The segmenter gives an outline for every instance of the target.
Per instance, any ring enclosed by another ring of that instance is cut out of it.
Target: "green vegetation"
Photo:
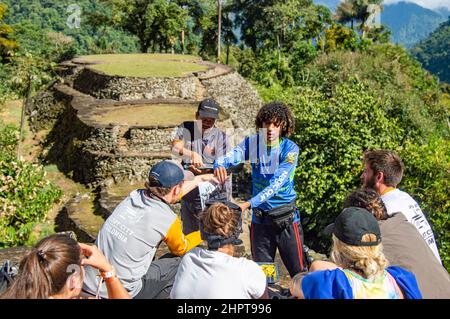
[[[411,51],[414,56],[422,63],[423,67],[440,78],[440,80],[450,83],[450,18],[447,21],[443,23],[425,39],[416,45]]]
[[[2,22],[4,21],[6,9],[7,8],[4,4],[0,3],[0,61],[4,59],[9,57],[16,49],[17,51],[18,46],[17,42],[13,39],[11,39],[12,34],[14,30],[8,25]]]
[[[7,11],[6,22],[12,26],[15,31],[18,28],[31,28],[30,32],[33,33],[37,30],[42,36],[49,32],[56,32],[72,38],[74,42],[74,50],[76,54],[107,53],[138,52],[138,43],[135,37],[117,28],[113,28],[107,25],[93,25],[91,13],[95,13],[110,14],[107,8],[103,6],[96,0],[80,0],[75,2],[70,0],[2,0],[1,2],[7,5]],[[45,43],[37,44],[29,47],[31,53],[36,54],[35,50],[39,51],[45,47]],[[17,35],[18,41],[22,46],[23,39],[27,37],[27,32]],[[70,6],[75,4],[77,7]]]
[[[278,84],[268,87],[259,87],[265,100],[281,100],[291,105],[296,117],[296,132],[293,139],[299,146],[301,151],[299,164],[296,173],[296,185],[307,238],[316,238],[322,229],[334,219],[341,209],[343,200],[352,190],[361,186],[362,158],[363,151],[367,149],[389,149],[397,151],[404,160],[407,170],[403,181],[399,187],[404,189],[417,199],[433,223],[435,232],[440,244],[440,251],[446,268],[450,268],[449,244],[450,240],[448,185],[448,171],[450,166],[447,119],[450,109],[441,93],[436,79],[428,75],[401,47],[389,45],[371,45],[366,50],[354,52],[342,50],[326,54],[321,54],[314,60],[306,65],[296,84],[288,88]],[[313,241],[313,247],[323,252],[329,243],[324,237]]]
[[[168,77],[183,76],[193,72],[203,71],[208,70],[206,66],[190,62],[199,59],[193,56],[171,55],[136,54],[129,54],[125,55],[97,55],[81,57],[82,60],[99,63],[91,66],[92,68],[103,72],[110,75],[114,75],[136,77]]]
[[[48,182],[45,177],[45,174],[41,166],[30,164],[16,158],[17,137],[17,129],[13,126],[0,124],[0,147],[2,151],[0,154],[0,205],[1,209],[0,218],[0,248],[10,247],[29,243],[30,235],[35,224],[44,220],[48,211],[61,195],[61,191]]]

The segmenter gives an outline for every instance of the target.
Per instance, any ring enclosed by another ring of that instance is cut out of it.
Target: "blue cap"
[[[195,176],[189,171],[183,170],[181,164],[175,161],[171,160],[166,160],[158,163],[154,165],[151,169],[149,173],[149,177],[155,178],[159,183],[159,187],[169,188],[175,186],[179,184],[185,180],[192,180]]]

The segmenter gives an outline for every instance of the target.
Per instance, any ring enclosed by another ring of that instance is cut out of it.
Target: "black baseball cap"
[[[198,107],[198,113],[200,117],[207,118],[211,118],[218,119],[219,117],[220,107],[218,103],[214,100],[209,98],[202,101],[201,101]]]
[[[162,187],[167,188],[172,187],[179,184],[185,180],[192,180],[195,176],[189,171],[183,170],[181,164],[173,160],[164,160],[154,165],[151,169],[149,173],[149,177],[155,178],[159,183],[158,187]]]
[[[354,246],[378,246],[381,242],[381,232],[376,218],[366,209],[355,207],[347,207],[337,217],[334,223],[327,226],[323,233],[327,235],[333,234],[340,240],[346,244]],[[377,240],[374,242],[362,242],[362,237],[367,234],[374,234]]]

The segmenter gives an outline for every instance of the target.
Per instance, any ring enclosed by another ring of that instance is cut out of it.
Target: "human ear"
[[[382,172],[377,172],[376,177],[376,182],[379,184],[384,184],[384,173]]]

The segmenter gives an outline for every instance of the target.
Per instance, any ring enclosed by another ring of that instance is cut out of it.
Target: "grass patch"
[[[4,106],[1,110],[0,115],[0,117],[5,124],[12,124],[17,126],[18,127],[20,126],[20,122],[22,109],[22,100],[15,100],[11,101],[7,101]]]
[[[143,77],[177,77],[186,75],[195,72],[208,70],[206,66],[196,64],[195,61],[201,61],[198,57],[186,55],[154,54],[113,54],[109,55],[100,55],[82,56],[79,60],[90,62],[100,63],[90,66],[94,69],[105,73],[112,76]]]
[[[52,165],[48,165],[44,166],[44,171],[48,173],[55,173],[59,172],[59,171],[58,167],[54,164],[50,164]]]
[[[130,107],[122,107],[119,109],[115,109],[105,113],[93,116],[93,119],[98,122],[104,124],[109,124],[111,123],[116,124],[142,126],[154,126],[158,125],[165,126],[174,126],[186,121],[195,119],[195,114],[197,110],[197,106],[179,104],[181,105],[165,104],[144,104]]]
[[[126,180],[118,183],[115,183],[107,187],[107,192],[112,196],[122,197],[125,198],[134,190],[144,188],[144,181],[134,181],[136,182]]]

